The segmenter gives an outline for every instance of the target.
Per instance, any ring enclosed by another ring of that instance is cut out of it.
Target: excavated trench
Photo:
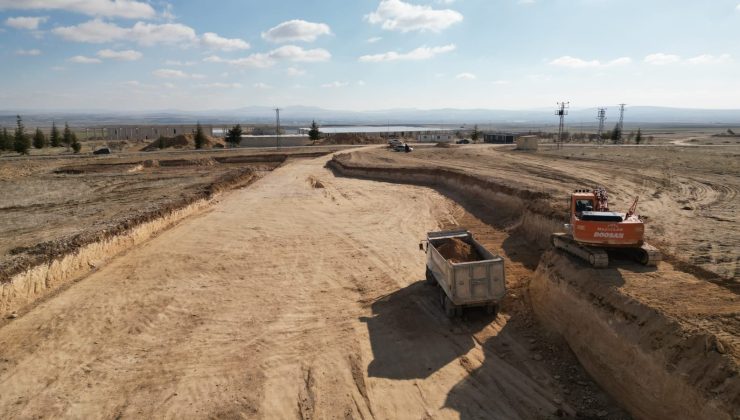
[[[726,290],[662,263],[659,269],[643,267],[627,261],[617,261],[608,269],[594,270],[575,259],[548,249],[543,253],[526,289],[532,310],[545,327],[565,340],[582,365],[597,383],[636,418],[647,419],[667,418],[680,419],[731,419],[740,417],[740,380],[738,373],[737,301],[734,296],[713,300],[708,296],[726,296]],[[485,202],[506,218],[517,217],[521,223],[509,234],[522,235],[535,247],[548,248],[550,232],[557,231],[561,225],[541,197],[469,175],[443,169],[379,168],[350,163],[346,156],[338,155],[326,165],[338,175],[380,181],[420,185],[435,188],[459,202],[477,203]],[[707,299],[706,308],[698,306],[688,311],[674,310],[661,291],[671,287],[683,287],[691,291],[685,298],[696,300]]]

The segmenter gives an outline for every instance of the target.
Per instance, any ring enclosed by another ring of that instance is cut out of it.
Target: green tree
[[[639,127],[636,135],[634,140],[636,144],[641,144],[642,140],[642,135],[641,130]]]
[[[40,128],[37,128],[34,135],[33,140],[33,146],[38,149],[40,149],[47,146],[47,139],[43,132],[42,132]]]
[[[76,135],[73,132],[73,137],[72,141],[71,146],[74,152],[75,153],[79,153],[81,149],[82,145],[81,144],[78,140]]]
[[[314,142],[318,141],[320,138],[320,132],[319,127],[315,121],[316,120],[313,120],[311,126],[311,127],[308,133],[310,139]]]
[[[196,131],[194,140],[196,149],[202,149],[204,146],[206,142],[206,138],[204,134],[200,123],[198,122],[196,127]]]
[[[8,132],[7,128],[3,127],[2,131],[0,134],[0,150],[12,150],[13,148],[13,141],[11,137]]]
[[[58,129],[53,121],[52,126],[51,132],[49,138],[51,147],[60,147],[61,145],[61,137]]]
[[[227,135],[226,139],[229,144],[233,147],[237,147],[240,143],[242,138],[243,131],[240,125],[241,124],[237,124],[227,131]]]
[[[160,135],[158,138],[158,145],[159,149],[164,149],[165,147],[165,139],[163,135]]]
[[[480,136],[480,133],[478,129],[478,125],[474,125],[473,131],[471,134],[471,139],[473,143],[476,143],[478,140]]]
[[[63,133],[62,139],[62,143],[66,146],[68,151],[74,140],[75,141],[76,141],[76,137],[69,127],[68,123],[65,122],[65,127]]]
[[[614,144],[617,144],[621,142],[622,132],[621,134],[621,129],[617,123],[614,128],[611,132],[611,139]]]
[[[25,130],[20,115],[17,115],[17,124],[14,139],[14,150],[21,154],[27,154],[31,144],[29,137],[25,134]]]

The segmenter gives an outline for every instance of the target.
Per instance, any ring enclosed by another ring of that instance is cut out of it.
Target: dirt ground
[[[229,153],[159,153],[96,157],[9,159],[0,160],[0,189],[3,193],[0,209],[0,271],[6,272],[28,260],[41,258],[36,254],[60,251],[71,242],[84,242],[104,231],[111,231],[137,223],[148,215],[183,206],[193,199],[202,198],[225,183],[262,175],[283,163],[288,155],[298,156],[307,153],[328,153],[331,149],[308,151],[304,149],[280,154],[249,151],[233,151]]]
[[[740,232],[737,228],[739,220],[737,210],[740,206],[740,145],[683,147],[667,145],[639,147],[587,146],[571,145],[558,150],[546,146],[537,153],[516,152],[512,147],[493,147],[489,145],[472,145],[447,148],[419,147],[411,154],[395,153],[382,148],[369,149],[351,155],[351,161],[363,165],[382,167],[435,167],[448,168],[490,178],[519,190],[541,192],[548,195],[552,207],[561,211],[565,220],[568,195],[573,189],[601,185],[608,189],[612,209],[627,211],[635,197],[639,197],[638,213],[647,219],[647,239],[671,258],[706,272],[707,276],[716,276],[736,282],[740,279]]]
[[[489,418],[528,419],[562,417],[622,419],[630,417],[590,380],[565,344],[542,333],[524,299],[524,287],[537,262],[538,251],[483,222],[439,193],[427,188],[334,177],[324,166],[328,157],[291,162],[271,172],[247,188],[229,193],[210,209],[187,220],[11,320],[0,323],[0,415],[6,418],[65,417],[143,418],[164,417],[279,418]],[[428,230],[461,225],[471,228],[486,247],[507,257],[507,281],[510,292],[497,319],[472,310],[463,320],[447,320],[436,303],[436,289],[424,283],[424,256],[416,246]]]

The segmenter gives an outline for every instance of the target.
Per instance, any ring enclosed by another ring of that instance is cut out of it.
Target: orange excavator
[[[570,223],[565,225],[567,233],[557,233],[552,235],[552,242],[554,246],[589,262],[593,267],[600,268],[608,267],[609,257],[607,251],[611,248],[618,248],[632,254],[635,259],[643,265],[654,266],[661,260],[661,255],[658,249],[648,244],[644,240],[645,229],[643,220],[636,213],[638,199],[637,197],[627,213],[622,213],[610,211],[608,203],[608,195],[604,187],[598,187],[591,190],[580,189],[571,194],[570,203]]]

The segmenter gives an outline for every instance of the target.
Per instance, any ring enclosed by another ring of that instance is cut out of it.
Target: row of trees
[[[60,133],[54,122],[51,131],[48,137],[37,127],[33,135],[27,134],[21,116],[18,115],[16,121],[16,128],[12,135],[8,132],[7,128],[3,128],[0,134],[0,150],[11,150],[21,154],[28,155],[31,146],[38,149],[49,147],[60,147],[63,145],[77,153],[81,150],[81,145],[76,135],[65,122],[64,132]]]

